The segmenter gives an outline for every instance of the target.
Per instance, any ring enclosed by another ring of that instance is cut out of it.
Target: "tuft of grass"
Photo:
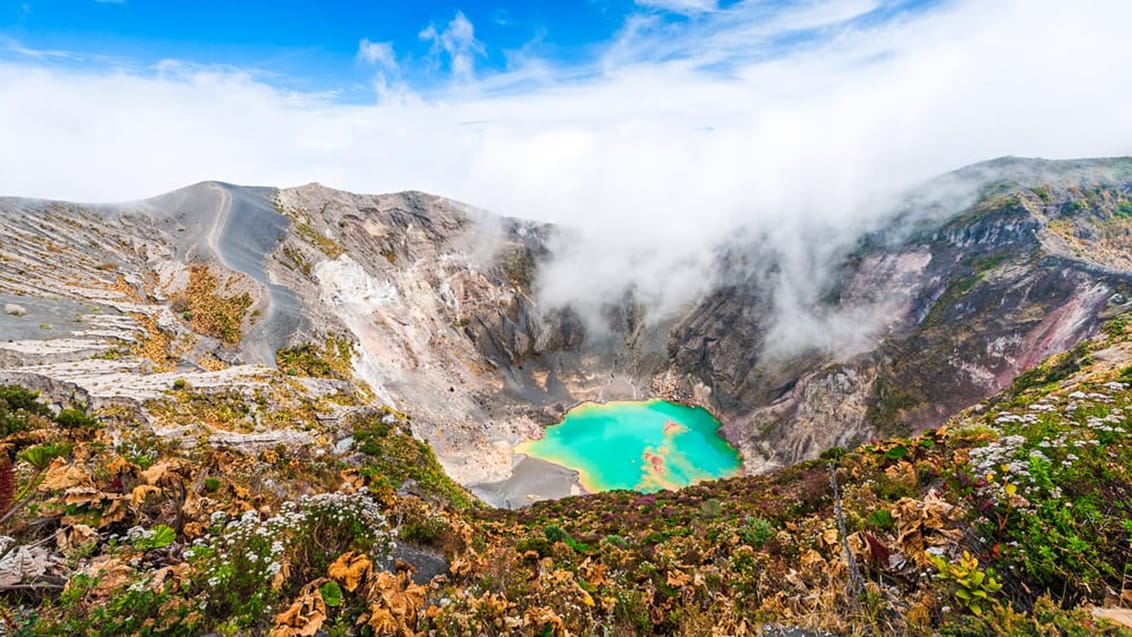
[[[327,237],[321,233],[308,223],[297,223],[295,227],[297,234],[332,260],[345,252],[344,248],[334,240]]]
[[[310,343],[278,350],[276,354],[276,361],[280,372],[294,376],[304,376],[321,378],[350,379],[352,374],[352,344],[348,338],[331,335],[322,343]]]

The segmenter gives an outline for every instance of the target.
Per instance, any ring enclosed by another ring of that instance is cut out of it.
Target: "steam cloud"
[[[390,47],[369,42],[358,58],[382,61],[375,87],[382,99],[374,105],[344,105],[325,95],[285,92],[244,71],[168,62],[145,70],[54,63],[67,52],[49,52],[0,63],[0,192],[80,200],[138,199],[204,179],[279,186],[316,181],[361,193],[416,189],[442,194],[503,214],[559,223],[573,228],[541,281],[540,296],[547,305],[574,304],[588,317],[629,288],[659,316],[692,301],[713,282],[714,247],[742,231],[768,238],[782,263],[776,282],[776,307],[798,315],[781,337],[816,342],[857,321],[828,320],[805,313],[844,245],[881,221],[885,199],[906,186],[969,163],[1005,154],[1052,157],[1121,155],[1132,152],[1132,87],[1124,79],[1132,52],[1132,3],[1113,1],[959,0],[927,11],[901,13],[882,0],[825,0],[787,9],[753,1],[721,10],[715,2],[646,2],[592,66],[569,68],[516,51],[508,72],[476,76],[474,28],[461,13],[444,32],[423,32],[459,63],[450,90],[419,95],[400,81]],[[687,8],[687,22],[665,23],[654,12]]]

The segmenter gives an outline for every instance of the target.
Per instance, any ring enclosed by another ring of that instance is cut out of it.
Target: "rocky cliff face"
[[[835,284],[822,299],[822,309],[854,320],[872,318],[878,326],[864,350],[844,356],[830,351],[808,351],[785,363],[767,358],[767,317],[773,313],[773,301],[754,277],[747,286],[719,291],[693,311],[673,334],[673,363],[682,374],[712,387],[712,402],[724,417],[726,436],[741,446],[751,471],[813,457],[823,449],[879,435],[926,428],[1002,389],[1017,375],[1050,354],[1066,350],[1094,333],[1103,319],[1128,309],[1127,234],[1131,225],[1129,162],[1032,162],[1011,159],[971,168],[959,175],[978,184],[975,202],[941,221],[899,215],[888,230],[866,236],[846,255]]]
[[[722,417],[725,435],[742,450],[749,472],[786,464],[874,435],[927,427],[1003,388],[1021,371],[1093,334],[1104,317],[1127,309],[1132,258],[1132,164],[1126,161],[1048,162],[1009,160],[979,165],[951,176],[950,188],[970,195],[963,205],[938,205],[931,191],[839,253],[804,312],[822,318],[826,338],[791,340],[791,310],[782,304],[779,255],[764,241],[737,242],[720,251],[720,278],[712,292],[675,316],[653,317],[631,299],[608,308],[609,332],[595,337],[571,310],[542,308],[536,301],[540,265],[551,259],[546,226],[498,217],[421,192],[363,197],[315,185],[283,190],[201,184],[148,201],[112,207],[0,199],[0,299],[12,310],[0,316],[0,376],[33,379],[103,402],[160,400],[178,378],[204,390],[254,386],[273,370],[279,348],[344,342],[348,367],[377,401],[413,413],[413,433],[429,441],[449,474],[495,502],[569,493],[568,476],[527,488],[508,481],[518,472],[528,486],[534,467],[517,462],[511,447],[581,401],[662,396],[706,405]],[[272,441],[266,419],[255,441]],[[307,387],[316,400],[337,390]]]

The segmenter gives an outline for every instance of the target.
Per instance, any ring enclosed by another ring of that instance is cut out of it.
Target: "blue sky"
[[[192,65],[238,68],[253,73],[277,87],[305,91],[332,91],[340,101],[363,102],[374,98],[374,66],[396,63],[396,79],[422,93],[436,92],[454,80],[469,81],[459,59],[470,65],[473,78],[505,74],[534,59],[582,76],[600,71],[601,62],[618,39],[635,29],[679,39],[731,14],[769,21],[780,14],[823,4],[819,2],[704,0],[447,1],[287,2],[199,0],[195,2],[171,2],[159,0],[26,0],[5,3],[0,26],[0,54],[9,59],[34,58],[43,63],[120,67],[142,73],[169,59]],[[931,8],[939,0],[888,0],[848,3],[848,19],[831,24],[806,24],[762,37],[757,55],[772,56],[852,25]],[[647,52],[657,61],[682,51]]]
[[[542,41],[560,57],[575,57],[618,30],[627,9],[623,3],[464,3],[457,5],[441,2],[251,2],[131,0],[120,2],[61,0],[33,0],[10,3],[4,15],[4,35],[29,49],[66,51],[89,56],[106,56],[146,66],[168,58],[203,64],[224,64],[262,70],[281,83],[314,90],[341,89],[367,81],[372,72],[356,58],[360,39],[391,44],[402,62],[425,82],[438,70],[430,59],[432,43],[419,36],[430,24],[445,25],[460,12],[475,26],[476,38],[489,43],[477,57],[477,65],[487,71],[506,67],[506,51],[518,50],[530,42]]]

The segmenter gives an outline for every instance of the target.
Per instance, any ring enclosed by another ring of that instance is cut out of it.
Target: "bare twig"
[[[65,588],[65,585],[52,583],[31,583],[27,584],[18,584],[0,585],[0,592],[14,590],[38,590],[42,589],[55,590],[61,590]]]
[[[10,519],[11,517],[34,499],[34,494],[31,494],[26,497],[18,501],[2,516],[0,516],[0,525],[2,525]]]
[[[836,477],[836,470],[832,462],[828,467],[833,496],[834,510],[838,526],[845,561],[848,568],[848,579],[846,591],[851,600],[858,602],[864,590],[864,581],[849,546],[844,513],[839,488]]]
[[[176,495],[175,499],[176,509],[176,515],[173,528],[177,535],[180,535],[183,531],[185,520],[184,505],[187,498],[187,491],[182,478],[178,478],[175,484]]]

